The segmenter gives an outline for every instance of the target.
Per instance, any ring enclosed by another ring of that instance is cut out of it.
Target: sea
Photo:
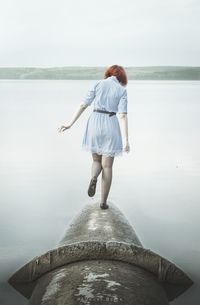
[[[10,276],[26,263],[56,246],[73,218],[86,204],[96,202],[100,199],[100,175],[98,180],[96,196],[92,198],[88,197],[87,192],[91,174],[92,157],[90,152],[83,151],[81,145],[87,121],[92,112],[93,104],[86,109],[71,128],[61,133],[57,132],[60,126],[69,123],[94,80],[0,80],[0,305],[24,305],[29,303],[6,282]],[[114,158],[112,183],[108,199],[122,211],[136,232],[143,246],[163,256],[176,264],[191,277],[195,284],[186,292],[170,304],[177,305],[198,305],[200,297],[200,241],[199,237],[200,227],[200,81],[136,81],[130,80],[127,85],[128,99],[128,125],[130,152]]]

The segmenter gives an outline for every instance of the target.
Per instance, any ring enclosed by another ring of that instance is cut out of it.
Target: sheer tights
[[[101,186],[101,203],[106,203],[110,189],[112,180],[112,168],[114,160],[114,157],[108,157],[103,155],[99,155],[95,153],[92,153],[93,162],[92,165],[91,176],[94,177],[94,176],[98,177],[102,171]]]

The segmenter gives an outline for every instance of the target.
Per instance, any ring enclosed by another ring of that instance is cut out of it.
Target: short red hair
[[[117,65],[113,65],[111,66],[105,71],[104,78],[105,79],[111,76],[116,76],[119,81],[123,86],[127,85],[128,81],[127,76],[125,69],[121,66]]]

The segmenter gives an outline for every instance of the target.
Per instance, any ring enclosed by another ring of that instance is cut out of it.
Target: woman
[[[87,93],[87,94],[84,100],[79,106],[72,119],[66,126],[62,125],[58,130],[61,132],[70,128],[88,106],[93,102],[94,108],[87,122],[82,144],[83,149],[92,153],[93,163],[92,162],[91,178],[88,190],[88,194],[90,197],[94,196],[96,189],[97,179],[102,170],[101,191],[101,199],[100,206],[103,210],[108,208],[107,200],[112,180],[112,168],[115,156],[121,156],[123,151],[128,152],[130,151],[128,136],[127,102],[127,91],[125,87],[127,84],[127,76],[123,66],[114,65],[105,70],[104,79],[96,81]],[[124,149],[119,122],[116,116],[117,111],[119,113],[124,139]]]

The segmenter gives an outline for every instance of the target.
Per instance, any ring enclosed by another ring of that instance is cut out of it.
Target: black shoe
[[[95,195],[96,189],[97,178],[95,175],[91,180],[89,185],[88,192],[88,196],[93,197]]]
[[[103,209],[105,209],[109,208],[109,205],[106,203],[100,203],[100,207]]]

